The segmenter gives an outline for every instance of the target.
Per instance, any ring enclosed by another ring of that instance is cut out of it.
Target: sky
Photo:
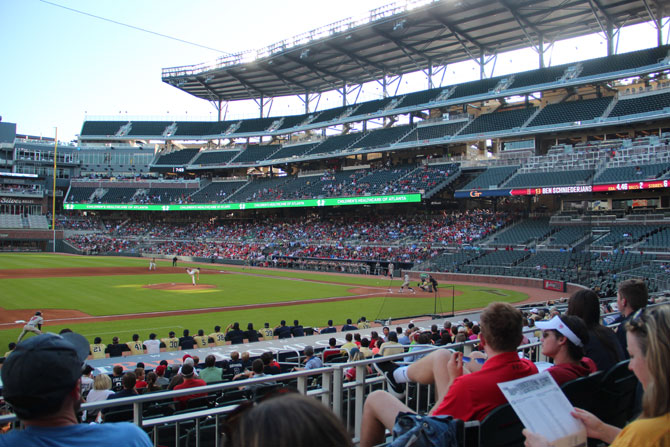
[[[340,0],[336,2],[319,0],[246,0],[179,0],[0,0],[0,38],[2,42],[2,68],[0,72],[0,114],[5,122],[17,123],[17,133],[53,137],[57,127],[59,141],[71,141],[77,137],[85,118],[130,119],[216,119],[216,109],[208,102],[194,97],[161,81],[161,68],[212,61],[222,54],[260,48],[295,35],[342,19],[362,17],[371,9],[388,4],[391,0]],[[544,59],[554,65],[576,60],[607,55],[601,35],[557,43]],[[650,24],[622,31],[617,52],[624,52],[656,45],[656,31]],[[493,76],[537,67],[538,56],[530,50],[499,56]],[[448,67],[448,84],[478,79],[478,70],[471,62]],[[230,104],[227,119],[258,116],[257,107],[250,101]],[[303,113],[301,103],[286,98],[275,101],[271,115]],[[105,21],[56,6],[51,3],[204,46],[208,49]],[[427,88],[422,75],[409,76],[403,79],[398,93]],[[381,96],[381,87],[373,84],[366,87],[360,99],[373,99]],[[319,109],[341,105],[341,99],[325,94]],[[665,19],[663,34],[666,43],[670,29]],[[487,75],[491,75],[492,64],[488,64]]]

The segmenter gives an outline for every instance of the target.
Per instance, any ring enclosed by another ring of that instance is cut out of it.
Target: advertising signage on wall
[[[655,180],[653,181],[645,181],[626,183],[607,184],[599,185],[582,185],[560,186],[531,188],[513,189],[485,190],[481,191],[479,190],[457,191],[454,198],[470,198],[489,197],[512,196],[541,195],[568,194],[588,193],[597,192],[608,192],[642,190],[666,188],[670,188],[670,180]]]
[[[155,204],[72,204],[68,203],[64,204],[64,209],[69,210],[117,210],[140,211],[214,211],[283,208],[306,207],[341,206],[350,205],[375,205],[405,203],[415,203],[421,201],[421,194],[402,194],[397,195],[354,197],[348,197],[317,199],[287,200],[264,202],[209,204],[171,204],[167,205]]]

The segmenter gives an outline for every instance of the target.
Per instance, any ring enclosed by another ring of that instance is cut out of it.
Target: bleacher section
[[[131,125],[130,131],[128,132],[128,136],[161,136],[167,128],[173,124],[173,122],[167,121],[153,121],[149,122],[145,121],[133,121]]]
[[[670,171],[670,164],[666,163],[660,163],[658,164],[615,167],[611,167],[606,169],[602,172],[594,179],[594,183],[631,182],[658,179]]]
[[[120,127],[128,123],[125,122],[117,121],[85,121],[82,126],[81,135],[84,136],[92,136],[96,135],[101,136],[111,136],[115,135],[119,131]]]
[[[299,144],[288,146],[284,146],[278,151],[271,155],[266,159],[270,160],[282,159],[286,158],[299,157],[306,154],[314,148],[319,143],[307,143],[303,144]]]
[[[621,245],[629,246],[640,241],[645,236],[654,232],[658,231],[658,227],[638,225],[622,225],[609,227],[609,233],[593,242],[591,247],[617,247]]]
[[[547,246],[552,247],[570,247],[578,241],[586,237],[590,232],[591,228],[587,226],[565,226],[563,227],[559,227],[558,231],[554,232],[547,243]]]
[[[198,156],[190,162],[193,165],[224,165],[231,161],[235,157],[239,155],[239,151],[235,150],[227,150],[223,151],[214,150],[210,151],[204,151],[200,152]]]
[[[487,189],[496,188],[499,186],[518,170],[519,166],[503,166],[501,167],[489,167],[482,173],[463,187],[464,190],[471,189]]]
[[[277,118],[259,118],[257,119],[250,119],[242,120],[239,128],[234,132],[239,134],[248,133],[255,133],[262,132],[269,128]]]
[[[515,128],[520,128],[536,111],[537,107],[528,107],[528,108],[483,114],[479,116],[468,125],[460,134],[461,135],[488,133],[504,130],[509,130]]]
[[[367,135],[357,142],[355,146],[368,149],[379,147],[382,147],[390,145],[398,141],[403,136],[411,130],[412,126],[407,125],[405,126],[400,126],[370,131]]]
[[[190,197],[190,201],[194,203],[219,203],[223,202],[238,189],[247,183],[246,181],[225,181],[223,182],[213,182],[201,189]]]
[[[593,176],[593,171],[589,169],[584,170],[565,171],[555,172],[540,172],[520,173],[513,176],[510,180],[502,185],[506,188],[535,187],[550,186],[573,185],[584,183]]]
[[[365,136],[365,133],[352,133],[354,134],[349,134],[334,136],[330,137],[314,147],[307,155],[317,155],[340,151],[344,150],[355,144],[359,140]]]
[[[0,228],[8,228],[6,229],[15,228],[23,228],[23,225],[21,215],[11,214],[6,214],[2,213],[4,214],[0,214]]]
[[[66,198],[66,202],[71,203],[83,203],[88,202],[94,192],[95,192],[96,188],[88,187],[76,187],[72,186],[67,197]]]
[[[457,122],[443,124],[429,125],[418,127],[400,141],[403,142],[410,142],[427,140],[438,139],[455,135],[458,131],[464,127],[467,121],[459,121]]]
[[[631,115],[660,111],[670,107],[670,92],[664,93],[650,94],[628,98],[624,97],[619,100],[608,116],[611,117],[621,117]]]
[[[105,203],[130,203],[133,196],[137,193],[138,189],[134,188],[121,187],[119,188],[109,188],[105,194],[100,198],[100,202]]]
[[[656,232],[652,232],[648,238],[638,246],[646,250],[657,251],[670,251],[670,227],[667,227],[660,229]]]
[[[185,165],[189,164],[190,160],[199,152],[199,149],[184,149],[176,151],[169,153],[160,155],[154,164],[157,165]]]
[[[533,219],[525,220],[507,229],[493,238],[489,245],[497,246],[518,245],[526,245],[534,241],[538,242],[544,239],[550,234],[552,230],[549,225],[549,219],[543,218],[539,219]]]
[[[277,151],[281,147],[278,145],[248,145],[245,149],[240,152],[239,155],[232,160],[232,164],[241,163],[256,163],[260,161],[264,160]]]
[[[604,57],[583,62],[583,68],[579,76],[580,78],[584,78],[605,73],[615,73],[621,71],[657,64],[668,55],[668,45],[655,48],[647,49]]]
[[[602,98],[586,100],[572,101],[556,104],[549,104],[529,123],[528,127],[537,126],[544,126],[554,124],[591,120],[602,116],[605,111],[612,100],[611,96],[606,98]]]

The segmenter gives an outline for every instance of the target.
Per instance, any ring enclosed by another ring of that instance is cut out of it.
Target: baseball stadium
[[[381,408],[397,408],[433,418],[452,415],[451,444],[425,435],[421,445],[524,446],[523,428],[549,436],[509,398],[470,394],[458,412],[442,411],[470,376],[472,384],[499,353],[495,321],[519,314],[523,323],[511,357],[553,378],[569,407],[585,408],[620,436],[650,413],[628,351],[610,342],[631,335],[631,314],[662,315],[670,297],[670,55],[668,6],[653,0],[484,1],[406,0],[370,10],[363,19],[341,20],[261,48],[222,55],[214,62],[163,68],[159,82],[214,107],[213,119],[84,119],[75,142],[18,133],[21,123],[0,122],[0,355],[2,405],[0,445],[28,425],[15,393],[20,362],[47,332],[67,344],[67,333],[80,334],[90,346],[79,386],[98,391],[98,377],[107,376],[121,399],[83,399],[77,422],[133,423],[147,446],[285,445],[405,445],[394,413],[390,427]],[[308,397],[290,405],[321,403],[312,424],[334,424],[347,440],[309,438],[308,420],[296,431],[281,426],[294,407],[275,403],[272,438],[245,438],[243,422],[232,435],[230,425],[241,405],[256,404],[252,412],[294,393]],[[567,380],[551,373],[564,359],[544,344],[552,329],[567,344],[574,343],[594,368]],[[549,53],[556,42],[599,34],[607,54],[552,65]],[[644,24],[657,30],[657,38],[645,48],[619,53],[620,30]],[[532,48],[536,58],[533,69],[496,74],[496,60]],[[437,372],[428,384],[413,377],[432,358],[448,376],[460,360],[460,374],[443,395]],[[588,295],[597,311],[593,328],[574,303]],[[452,67],[463,62],[476,67],[465,82],[451,82]],[[302,114],[282,114],[272,105],[289,97],[301,105]],[[255,117],[239,118],[229,111],[244,101],[258,105]],[[635,304],[628,290],[644,291],[643,304]],[[552,323],[568,325],[568,336]],[[659,439],[670,440],[667,424]]]

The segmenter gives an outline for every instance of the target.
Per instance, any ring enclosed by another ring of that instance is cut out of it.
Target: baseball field
[[[168,260],[158,260],[156,270],[149,271],[149,259],[142,258],[98,257],[35,253],[0,254],[0,349],[3,353],[9,342],[16,341],[24,323],[38,310],[42,311],[45,322],[43,330],[54,332],[69,328],[84,335],[90,340],[99,335],[107,344],[114,335],[127,342],[135,332],[144,340],[152,331],[164,338],[171,329],[179,334],[187,327],[194,334],[199,328],[210,334],[216,324],[224,327],[237,320],[244,330],[250,321],[258,329],[267,321],[273,328],[284,318],[290,325],[296,318],[305,326],[323,327],[330,318],[339,326],[349,317],[355,322],[361,316],[385,319],[452,311],[452,286],[442,283],[438,295],[431,293],[397,293],[402,281],[375,276],[350,275],[260,268],[246,268],[215,264],[180,263],[175,268]],[[455,311],[485,307],[491,301],[521,302],[529,299],[528,291],[505,289],[485,284],[456,284],[453,288],[453,302]],[[200,276],[195,287],[186,271],[186,267],[201,267]]]

